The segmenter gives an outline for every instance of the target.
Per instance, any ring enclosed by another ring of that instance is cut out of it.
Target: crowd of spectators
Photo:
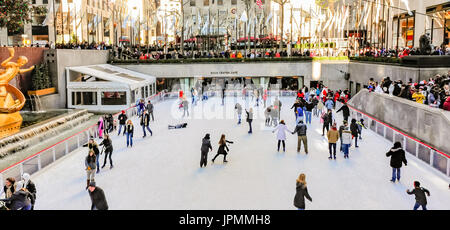
[[[436,108],[440,108],[445,110],[450,111],[450,70],[448,73],[441,75],[437,75],[427,81],[425,80],[418,82],[413,82],[411,78],[408,82],[402,82],[401,80],[393,81],[388,77],[384,78],[380,83],[373,81],[373,78],[370,79],[368,87],[369,91],[373,91],[377,93],[384,93],[404,98],[410,100]]]

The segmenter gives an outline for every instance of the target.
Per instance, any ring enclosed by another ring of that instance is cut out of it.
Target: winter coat
[[[34,204],[36,199],[36,193],[37,193],[35,184],[30,180],[29,179],[26,183],[25,187],[29,193],[28,196],[29,200],[30,198],[31,204]]]
[[[386,154],[387,157],[391,156],[390,166],[393,168],[401,168],[403,163],[404,163],[406,167],[407,163],[407,161],[405,155],[405,151],[401,148],[395,148],[397,149],[392,149],[388,152]]]
[[[325,104],[326,108],[331,110],[332,108],[333,110],[334,102],[331,100],[329,100],[325,102]]]
[[[292,109],[294,109],[294,112],[297,112],[297,108],[301,107],[301,104],[296,102],[296,103],[293,104],[291,108]]]
[[[342,144],[351,144],[352,142],[352,135],[350,131],[346,130],[342,131],[342,133],[341,140]]]
[[[150,117],[148,113],[146,114],[142,114],[140,121],[140,125],[143,126],[141,125],[145,126],[149,126],[149,123]]]
[[[220,145],[217,152],[219,154],[224,154],[226,155],[228,153],[229,149],[226,144],[227,143],[234,143],[231,141],[227,141],[226,139],[225,143]]]
[[[237,111],[237,112],[239,115],[242,114],[242,107],[238,102],[235,106],[235,108]]]
[[[109,137],[108,139],[104,139],[100,144],[100,146],[104,145],[105,149],[105,151],[112,152],[113,150],[112,140]]]
[[[324,113],[323,117],[322,115],[323,123],[327,124],[325,123],[327,123],[331,124],[332,122],[332,115],[327,113]]]
[[[412,97],[412,98],[416,100],[417,103],[419,103],[423,104],[423,102],[425,98],[425,96],[421,93],[419,92],[418,94],[417,92],[413,94]]]
[[[88,150],[93,150],[96,156],[98,156],[100,153],[97,143],[93,142],[95,143],[90,144],[92,143],[88,143],[82,146],[84,147],[88,147],[90,149]]]
[[[294,205],[296,208],[305,209],[305,197],[310,201],[312,202],[312,199],[309,194],[306,186],[302,183],[297,182],[296,187],[296,193],[294,199]]]
[[[182,104],[184,109],[184,110],[188,110],[188,101],[187,100],[183,100]]]
[[[212,148],[210,140],[208,139],[203,138],[202,141],[201,152],[208,152],[209,149],[213,150],[212,149]]]
[[[3,187],[3,191],[5,195],[5,198],[11,198],[9,197],[13,195],[11,194],[14,194],[15,190],[14,185],[12,185],[8,188],[6,185]],[[8,195],[7,197],[8,192],[8,189],[11,195],[8,197]]]
[[[27,198],[30,196],[29,192],[23,191],[24,190],[20,190],[13,193],[13,194],[10,198],[6,199],[2,199],[2,201],[4,201],[8,203],[10,203],[9,208],[12,210],[18,210],[22,209],[27,206],[31,205],[31,201]]]
[[[304,124],[299,123],[296,127],[294,131],[293,132],[293,133],[297,133],[299,137],[300,136],[306,136],[307,128],[308,127]]]
[[[247,115],[247,122],[251,122],[253,119],[253,112],[250,112],[246,111]]]
[[[153,108],[154,108],[153,104],[149,103],[149,105],[148,103],[146,107],[148,112],[148,113],[152,113],[153,112]]]
[[[303,108],[302,107],[298,107],[297,110],[297,117],[303,117]]]
[[[306,111],[311,112],[312,112],[313,109],[315,105],[313,104],[315,103],[307,102],[305,108],[306,106]]]
[[[330,129],[327,134],[328,142],[331,143],[336,143],[339,139],[339,131],[338,133],[337,129]]]
[[[335,112],[338,113],[341,111],[343,112],[343,116],[345,117],[349,117],[350,113],[349,108],[348,106],[344,104],[338,111]]]
[[[94,155],[90,156],[88,155],[85,160],[85,166],[86,168],[90,168],[92,170],[96,169],[96,156]]]
[[[92,202],[91,209],[92,211],[94,208],[94,207],[98,210],[108,210],[108,206],[104,192],[101,188],[98,187],[97,186],[93,192],[88,191]]]
[[[359,132],[358,131],[358,127],[356,123],[355,121],[355,123],[351,123],[350,125],[350,129],[353,136],[357,137]]]
[[[446,100],[443,104],[443,109],[447,111],[450,111],[450,96],[449,97],[448,96]]]
[[[126,133],[131,133],[132,137],[134,133],[134,126],[129,124],[129,125],[126,126]]]
[[[425,205],[427,204],[427,200],[426,195],[430,196],[430,192],[426,189],[422,187],[418,188],[418,186],[411,191],[407,191],[407,193],[411,195],[414,194],[416,202],[420,204],[421,205]]]
[[[341,139],[342,137],[342,133],[344,130],[348,130],[348,127],[343,125],[342,124],[339,128],[339,135]]]
[[[321,101],[319,101],[317,105],[317,109],[322,110],[324,106],[323,102]]]
[[[291,133],[293,132],[289,130],[286,125],[282,124],[279,124],[275,129],[273,132],[278,131],[277,134],[277,139],[280,140],[286,140],[286,131],[291,132]]]
[[[272,117],[273,118],[277,119],[279,116],[279,114],[277,110],[276,109],[272,109],[270,113]]]
[[[126,124],[127,116],[125,114],[121,114],[118,116],[119,124],[121,125],[125,125]]]

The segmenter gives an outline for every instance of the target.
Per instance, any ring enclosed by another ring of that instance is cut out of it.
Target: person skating
[[[189,107],[189,104],[186,98],[184,97],[182,102],[183,110],[183,117],[187,114],[188,117],[189,115],[189,109],[188,111]]]
[[[118,117],[119,123],[119,127],[118,134],[119,136],[122,129],[123,126],[124,128],[123,136],[124,134],[125,136],[126,131],[126,127],[125,129],[127,119],[128,119],[126,115],[124,110],[123,109],[121,113]]]
[[[351,121],[350,130],[353,136],[354,136],[355,142],[355,146],[356,148],[359,147],[357,142],[358,138],[358,127],[356,123],[356,119],[352,119]]]
[[[344,158],[349,158],[349,149],[351,145],[352,141],[352,133],[348,129],[344,129],[342,132],[341,139],[342,150],[344,153]]]
[[[236,103],[235,108],[236,112],[237,110],[238,119],[238,123],[237,123],[238,125],[241,124],[242,109],[242,105],[241,107],[240,103]]]
[[[298,109],[299,107],[303,107],[301,103],[300,102],[299,97],[291,107],[291,109],[295,110],[294,111],[294,115],[297,121],[298,117]]]
[[[363,127],[365,129],[367,129],[364,123],[364,119],[361,118],[360,121],[357,121],[358,133],[359,139],[362,140],[362,131]]]
[[[202,140],[201,153],[200,167],[206,167],[207,165],[207,156],[210,149],[212,152],[212,148],[210,140],[210,135],[208,132]]]
[[[391,157],[390,164],[392,168],[392,177],[391,182],[395,182],[396,178],[399,182],[400,180],[400,173],[402,165],[403,162],[406,167],[407,165],[407,161],[405,155],[405,151],[403,150],[400,142],[395,142],[393,148],[391,148],[389,152],[385,153],[387,157]]]
[[[325,105],[325,106],[328,110],[332,110],[334,106],[333,98],[331,97],[329,97],[327,101],[326,101],[324,105]]]
[[[413,209],[413,210],[417,210],[421,205],[423,210],[427,210],[426,206],[427,204],[427,200],[426,196],[430,196],[430,193],[426,188],[420,187],[420,182],[418,181],[414,181],[414,189],[410,191],[409,189],[406,190],[407,194],[412,195],[413,195],[414,193],[416,202]]]
[[[133,143],[134,126],[131,120],[128,120],[127,122],[127,126],[125,127],[126,129],[126,133],[127,147],[130,146],[132,147]]]
[[[332,115],[332,111],[330,110],[328,110],[327,113],[322,114],[322,117],[321,118],[323,122],[323,132],[322,136],[326,135],[325,134],[325,129],[326,129],[328,133],[329,129],[329,128],[332,123],[333,120]]]
[[[297,133],[298,135],[298,139],[297,152],[300,152],[302,143],[302,141],[305,149],[305,153],[308,154],[308,150],[307,137],[307,126],[302,122],[304,121],[300,121],[297,125],[295,129],[292,133],[293,134]]]
[[[278,124],[279,114],[277,110],[273,108],[275,107],[271,106],[271,113],[270,111],[271,115],[270,113],[272,120],[272,124],[275,128]]]
[[[246,120],[249,124],[249,129],[248,133],[250,134],[252,133],[252,129],[253,113],[253,109],[251,108],[250,107],[249,111],[245,110],[247,114],[247,120]]]
[[[137,116],[141,116],[141,114],[145,109],[145,103],[144,99],[140,99],[136,106],[137,106]]]
[[[343,115],[343,117],[344,121],[348,121],[348,117],[350,116],[350,111],[348,105],[347,107],[347,103],[344,102],[342,107],[338,110],[335,112],[338,113],[342,111]]]
[[[275,101],[273,103],[274,109],[277,113],[277,117],[281,117],[281,109],[282,105],[281,100],[280,102],[278,95],[275,99]]]
[[[299,210],[305,210],[305,198],[307,198],[311,203],[312,201],[312,199],[308,192],[305,173],[304,175],[302,172],[302,175],[301,173],[296,181],[296,193],[294,199],[294,206]]]
[[[102,167],[101,166],[102,170],[105,166],[107,161],[107,159],[109,155],[110,169],[114,168],[113,167],[112,156],[113,148],[112,141],[109,135],[105,135],[105,136],[104,140],[100,143],[100,146],[104,146],[105,150],[105,154],[104,163]]]
[[[100,116],[98,122],[97,121],[98,135],[101,140],[103,138],[104,128],[105,128],[104,123],[103,117]]]
[[[96,162],[97,168],[97,172],[98,174],[100,170],[99,165],[99,160],[101,152],[100,151],[98,145],[95,141],[93,137],[91,137],[88,143],[82,146],[84,147],[88,147],[90,152],[90,150],[93,150],[96,156],[97,161]]]
[[[302,106],[298,106],[300,107],[297,107],[297,111],[296,124],[297,124],[301,121],[303,121],[304,113],[304,108]]]
[[[305,123],[307,124],[311,124],[312,114],[313,109],[315,105],[309,100],[306,102],[305,109],[306,109],[305,114]]]
[[[226,159],[226,157],[228,153],[229,149],[226,144],[227,143],[233,144],[233,141],[229,141],[225,139],[225,135],[223,133],[220,139],[218,151],[214,158],[212,160],[213,164],[218,155],[224,155],[223,163],[229,162]]]
[[[11,177],[10,177],[6,179],[5,184],[3,188],[3,191],[5,199],[7,199],[11,197],[14,193],[16,191],[15,186],[16,181],[15,178]]]
[[[334,155],[334,159],[336,159],[336,144],[339,139],[339,133],[337,129],[336,130],[336,126],[335,122],[332,126],[331,130],[328,131],[327,136],[329,144],[329,153],[330,155],[329,159],[332,159],[332,155]]]
[[[317,107],[317,117],[321,116],[323,112],[324,104],[322,101],[323,100],[318,100]]]
[[[21,180],[23,183],[23,188],[25,188],[28,193],[31,204],[31,209],[29,210],[34,210],[34,207],[36,199],[36,195],[37,193],[35,184],[31,181],[31,177],[30,174],[26,173],[25,172],[22,176]]]
[[[178,129],[185,128],[187,127],[187,123],[180,123],[182,124],[172,125],[168,125],[168,129]]]
[[[0,199],[0,201],[3,201],[7,203],[7,208],[8,206],[10,210],[31,210],[31,202],[29,198],[30,196],[29,192],[23,187],[23,183],[24,182],[20,181],[16,183],[16,190],[12,195],[12,196],[6,199]]]
[[[96,184],[93,180],[93,182],[89,183],[88,190],[89,188],[89,195],[91,199],[91,210],[108,210],[109,207],[108,206],[104,192],[100,187],[96,186]]]
[[[140,122],[140,126],[141,124],[143,131],[143,135],[144,133],[143,138],[147,137],[146,136],[146,128],[149,131],[151,136],[152,136],[152,131],[149,127],[150,117],[147,111],[145,110],[144,110],[141,116]]]
[[[148,102],[146,106],[147,111],[149,115],[150,116],[151,116],[153,122],[154,120],[154,116],[153,114],[154,106],[149,99]]]
[[[89,154],[85,159],[85,164],[87,176],[87,181],[86,188],[87,190],[88,186],[91,181],[95,181],[95,174],[97,158],[93,150],[91,150],[90,149]]]
[[[341,141],[340,142],[340,152],[343,152],[342,145],[342,132],[343,130],[347,130],[349,129],[347,121],[344,120],[343,123],[344,124],[339,127],[339,136]]]
[[[271,116],[271,114],[272,106],[267,107],[264,111],[265,119],[265,126],[270,126]]]
[[[277,149],[278,153],[280,149],[280,143],[284,144],[283,145],[283,152],[285,152],[285,148],[286,132],[288,132],[293,133],[293,132],[289,130],[285,124],[284,120],[281,120],[279,125],[271,132],[275,133],[273,132],[277,131],[277,141],[278,139]]]

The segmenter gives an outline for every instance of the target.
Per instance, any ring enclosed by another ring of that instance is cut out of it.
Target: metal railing
[[[393,143],[398,142],[402,143],[402,145],[405,151],[426,163],[433,168],[442,173],[450,177],[450,155],[431,146],[395,128],[365,113],[360,111],[352,106],[348,105],[350,112],[351,117],[358,120],[362,118],[369,129]],[[336,109],[343,105],[341,103],[337,102]]]
[[[38,152],[0,171],[0,183],[1,185],[6,178],[12,177],[18,180],[20,179],[22,174],[25,173],[33,174],[56,161],[62,157],[67,155],[76,150],[88,141],[91,136],[97,139],[98,135],[97,123],[95,123],[85,129],[50,146],[45,148]],[[171,93],[166,93],[164,98],[160,92],[158,94],[148,97],[147,100],[151,100],[153,103],[161,101],[171,97]],[[127,117],[134,117],[137,113],[136,106],[134,105],[125,110]],[[113,114],[114,120],[120,113]]]

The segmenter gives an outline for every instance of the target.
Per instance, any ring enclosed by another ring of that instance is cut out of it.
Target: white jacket
[[[342,133],[342,140],[341,138],[342,144],[351,144],[352,142],[352,135],[351,131],[347,130],[343,130]]]
[[[286,125],[282,124],[279,124],[275,129],[273,132],[274,132],[278,130],[277,137],[278,140],[286,140],[286,133],[284,132],[289,131],[291,133],[293,132],[289,130]]]

